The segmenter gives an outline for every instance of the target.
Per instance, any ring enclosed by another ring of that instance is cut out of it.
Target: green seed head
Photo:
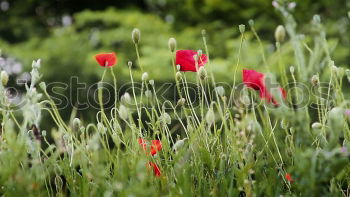
[[[176,49],[177,43],[175,38],[170,38],[168,42],[168,46],[171,52],[174,52]]]
[[[1,81],[3,86],[6,86],[9,80],[9,76],[7,72],[3,70],[2,72],[1,70],[1,74],[0,78],[1,76]]]
[[[240,26],[239,24],[239,30],[242,35],[245,31],[245,25],[241,24]]]

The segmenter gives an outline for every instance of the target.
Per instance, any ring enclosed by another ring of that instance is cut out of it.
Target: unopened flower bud
[[[346,69],[345,72],[346,75],[349,82],[350,82],[350,70],[348,69]]]
[[[185,98],[182,98],[178,100],[177,105],[182,106],[184,105],[186,101]]]
[[[1,81],[3,86],[6,86],[9,80],[9,77],[7,72],[3,70],[2,72],[1,70]]]
[[[255,20],[251,19],[248,21],[248,23],[252,28],[254,25],[254,21]]]
[[[290,73],[293,74],[294,74],[295,69],[294,66],[292,66],[288,69],[290,69]]]
[[[208,112],[206,114],[205,119],[208,125],[211,125],[215,123],[215,114],[213,109],[211,108],[209,108]]]
[[[198,58],[200,58],[201,57],[203,53],[202,50],[198,50],[197,53]]]
[[[182,148],[185,142],[185,139],[180,140],[176,141],[176,142],[173,146],[173,150],[176,151],[177,151]]]
[[[118,113],[121,119],[125,120],[128,119],[129,111],[128,113],[128,109],[123,105],[120,105]]]
[[[322,22],[321,21],[320,15],[314,15],[313,18],[314,23],[318,24]]]
[[[315,86],[319,85],[319,76],[317,75],[313,75],[311,79],[311,82],[313,86]]]
[[[205,68],[203,67],[205,66],[201,66],[199,69],[198,73],[200,78],[200,79],[204,80],[207,76],[207,73]]]
[[[171,124],[171,118],[169,114],[165,112],[161,115],[161,120],[162,120],[164,124]]]
[[[215,90],[219,96],[222,96],[220,97],[224,96],[225,92],[225,89],[221,86],[219,86],[215,88]]]
[[[151,98],[152,96],[152,92],[150,90],[146,90],[145,92],[145,96],[148,98]]]
[[[132,39],[134,43],[134,44],[138,44],[141,38],[141,33],[139,29],[138,28],[134,28],[132,32]]]
[[[286,33],[285,30],[284,26],[280,25],[276,28],[275,33],[275,38],[277,42],[282,43],[284,41]]]
[[[129,93],[127,91],[126,94],[125,92],[123,96],[122,94],[121,101],[124,105],[125,104],[130,104],[131,102],[131,97]]]
[[[171,52],[174,52],[176,49],[177,43],[175,38],[170,38],[168,42],[168,46]]]
[[[149,80],[149,84],[152,86],[154,86],[154,80]]]
[[[179,72],[176,73],[176,78],[177,80],[181,80],[182,78],[182,74]]]
[[[239,30],[242,35],[245,31],[245,25],[241,24],[240,26],[239,24]]]
[[[76,118],[74,118],[72,123],[73,129],[74,131],[78,131],[80,127],[81,123],[80,119]]]
[[[37,60],[35,62],[35,59],[32,63],[32,68],[34,68],[39,69],[41,65],[41,59],[39,59]]]
[[[41,82],[40,84],[39,82],[39,87],[44,91],[46,91],[46,87],[47,89],[46,84],[45,82]]]
[[[206,31],[207,30],[203,29],[201,31],[202,36],[206,36]]]
[[[142,81],[147,81],[149,77],[148,73],[146,72],[145,71],[142,75]]]
[[[322,124],[318,122],[314,122],[312,125],[312,129],[313,129],[317,130],[322,128]]]

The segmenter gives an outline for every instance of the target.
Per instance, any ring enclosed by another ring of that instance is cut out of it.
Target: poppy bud
[[[176,66],[177,71],[180,71],[181,67],[179,64],[177,65]]]
[[[164,124],[171,124],[171,118],[168,113],[164,112],[161,116],[161,120],[162,120]]]
[[[287,120],[283,118],[280,123],[282,129],[288,129],[289,124]]]
[[[32,68],[35,68],[39,69],[41,65],[41,59],[38,59],[36,62],[35,59],[32,63]]]
[[[248,106],[250,103],[250,99],[248,95],[244,95],[241,99],[241,101],[244,105]]]
[[[80,127],[81,122],[80,119],[76,118],[73,119],[72,127],[73,125],[73,130],[76,131],[78,131]]]
[[[42,136],[45,137],[46,137],[47,132],[45,131],[47,130],[43,130],[41,133]]]
[[[317,130],[322,128],[322,124],[318,122],[314,122],[311,127],[313,127],[311,128]]]
[[[154,86],[154,80],[149,80],[149,84],[152,86]]]
[[[184,105],[186,101],[185,98],[182,98],[178,100],[177,105],[182,106]]]
[[[204,80],[207,76],[207,73],[204,67],[203,66],[199,68],[199,72],[198,72],[200,79]]]
[[[181,148],[182,148],[186,139],[187,138],[180,140],[176,141],[176,142],[173,146],[173,150],[176,151],[177,151]]]
[[[138,28],[134,28],[132,32],[132,39],[134,43],[134,44],[138,44],[141,38],[141,33],[139,29]]]
[[[275,40],[280,43],[284,41],[285,37],[285,30],[284,26],[280,25],[276,28],[275,33]]]
[[[248,23],[252,28],[254,25],[254,21],[255,20],[251,19],[248,21]]]
[[[315,86],[319,85],[319,76],[317,75],[313,75],[311,79],[311,82],[313,86]]]
[[[295,69],[294,68],[292,65],[290,68],[290,73],[293,74],[294,74]]]
[[[349,82],[350,82],[350,70],[348,69],[346,69],[345,73]]]
[[[321,23],[321,19],[319,15],[314,15],[313,18],[314,23],[318,24]]]
[[[350,10],[348,13],[348,17],[350,18]]]
[[[168,46],[171,52],[174,52],[176,49],[177,43],[175,38],[170,38],[168,42]]]
[[[177,80],[181,80],[182,78],[182,74],[179,72],[176,73],[176,78]]]
[[[337,73],[338,69],[338,67],[334,65],[331,66],[332,72]]]
[[[152,96],[152,92],[150,90],[146,90],[145,92],[145,96],[148,98],[151,98]]]
[[[215,123],[215,114],[212,108],[210,108],[207,113],[205,117],[205,119],[208,125],[211,125]]]
[[[203,29],[201,31],[202,36],[206,36],[206,31],[207,30]]]
[[[216,93],[222,97],[223,95],[224,97],[225,91],[225,89],[221,86],[219,86],[215,88],[215,91],[218,92]]]
[[[119,115],[121,119],[126,120],[127,120],[129,114],[128,110],[124,105],[120,105],[118,112]]]
[[[242,35],[245,31],[245,25],[241,24],[240,26],[239,24],[239,30]]]
[[[125,92],[123,96],[122,94],[121,101],[122,103],[126,104],[130,104],[131,102],[131,98],[129,93],[127,91],[126,94]]]
[[[197,56],[200,57],[201,57],[203,53],[202,50],[198,50],[197,52]]]
[[[127,65],[130,67],[132,67],[132,61],[128,61]]]
[[[142,75],[142,81],[147,81],[149,77],[148,73],[146,72],[145,71]]]
[[[46,91],[46,83],[45,82],[41,82],[40,84],[39,82],[39,87],[44,91]]]
[[[6,86],[8,82],[9,78],[8,73],[7,72],[3,70],[2,72],[1,70],[1,81],[3,86]]]

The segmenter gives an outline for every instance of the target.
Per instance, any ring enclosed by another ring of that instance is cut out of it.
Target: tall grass
[[[74,108],[70,122],[64,122],[54,101],[48,93],[44,82],[38,83],[40,79],[40,61],[34,61],[31,74],[32,78],[31,84],[27,86],[23,106],[19,109],[22,115],[16,115],[6,94],[6,75],[1,75],[0,93],[2,119],[0,140],[0,194],[7,196],[277,196],[281,195],[294,196],[350,196],[350,156],[349,101],[343,93],[343,85],[349,85],[350,71],[337,66],[326,38],[326,34],[319,16],[313,18],[313,27],[317,33],[302,36],[298,33],[296,23],[293,18],[283,6],[279,6],[290,41],[277,40],[276,52],[270,55],[278,57],[278,70],[269,65],[265,46],[254,27],[254,21],[249,22],[252,32],[260,46],[263,59],[259,71],[266,72],[266,83],[271,85],[280,82],[287,91],[287,97],[285,101],[278,92],[271,91],[279,105],[274,105],[259,98],[254,90],[242,87],[238,76],[244,66],[240,64],[241,55],[240,51],[244,46],[246,29],[242,24],[239,28],[241,41],[237,55],[237,59],[232,70],[234,81],[232,89],[216,86],[215,76],[212,71],[216,67],[210,63],[210,50],[207,46],[206,32],[203,32],[203,53],[208,55],[209,60],[205,68],[196,73],[181,73],[174,68],[174,79],[176,86],[176,97],[179,101],[164,100],[157,93],[157,83],[149,79],[148,73],[142,75],[140,96],[134,84],[140,80],[133,77],[133,62],[119,66],[129,66],[132,89],[121,97],[115,97],[115,106],[110,110],[105,110],[103,103],[103,84],[104,76],[109,74],[113,76],[115,90],[117,85],[117,68],[105,69],[99,85],[98,100],[100,104],[100,110],[96,115],[97,124],[84,122],[75,117],[76,112]],[[140,137],[148,141],[161,139],[162,149],[153,156],[146,154],[138,142]],[[42,111],[48,111],[56,126],[50,131],[39,131]],[[134,42],[137,55],[137,64],[143,71],[147,72],[147,65],[142,65],[138,48],[141,34],[138,32],[137,42]],[[193,102],[193,92],[190,93],[190,78],[195,81],[197,102]],[[174,48],[177,44],[169,45],[173,58],[169,66],[176,68]],[[161,171],[161,176],[155,176],[149,162],[155,163]],[[285,46],[293,48],[294,54],[285,53]],[[293,65],[287,65],[285,60],[294,58]]]

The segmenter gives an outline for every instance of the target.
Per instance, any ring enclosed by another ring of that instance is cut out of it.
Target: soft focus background
[[[2,52],[0,65],[11,74],[11,85],[20,89],[24,87],[15,81],[21,79],[27,80],[32,60],[40,58],[42,62],[41,72],[46,83],[61,82],[68,83],[72,77],[77,76],[80,83],[86,83],[88,87],[99,80],[103,70],[93,59],[93,55],[100,52],[115,51],[118,55],[118,64],[115,69],[117,73],[119,87],[130,81],[126,62],[130,60],[137,66],[135,49],[131,39],[131,30],[136,27],[140,29],[142,34],[140,48],[141,60],[150,76],[158,84],[173,80],[173,70],[171,66],[171,54],[166,43],[170,37],[176,37],[179,49],[204,49],[201,36],[201,30],[205,29],[207,33],[209,49],[217,81],[229,82],[232,78],[233,67],[236,61],[239,44],[239,35],[238,24],[245,24],[248,32],[243,48],[241,62],[244,67],[258,69],[263,64],[258,45],[253,35],[249,30],[248,20],[253,19],[259,35],[263,41],[269,64],[273,69],[277,61],[271,54],[275,53],[274,28],[283,23],[281,15],[274,8],[270,0],[136,0],[120,1],[102,0],[97,1],[77,0],[0,0],[0,48]],[[333,50],[332,55],[337,61],[338,66],[348,67],[350,63],[350,27],[347,13],[350,8],[350,1],[342,0],[332,1],[328,0],[308,1],[300,0],[293,3],[286,1],[298,24],[298,30],[307,34],[313,33],[309,27],[314,14],[320,14],[322,21],[326,28],[328,40]],[[83,109],[78,105],[85,102],[89,96],[86,89],[76,94],[76,87],[59,86],[57,90],[68,97],[71,104],[62,111],[63,116],[68,118],[74,105],[78,107],[78,116],[90,121],[95,118],[92,108]],[[293,53],[288,43],[284,47],[283,53]],[[141,75],[140,71],[135,68],[135,79],[139,80]],[[305,36],[305,43],[311,41]]]

